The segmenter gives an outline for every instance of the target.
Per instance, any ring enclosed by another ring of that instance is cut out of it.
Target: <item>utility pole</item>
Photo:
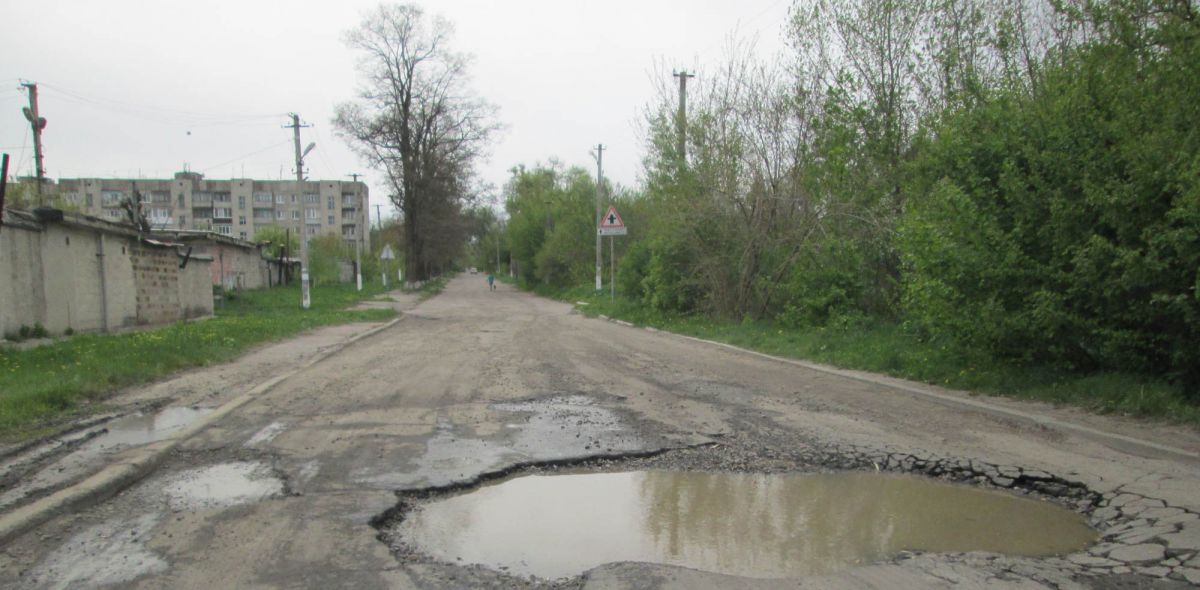
[[[602,290],[602,239],[599,233],[601,210],[601,198],[603,185],[602,166],[602,157],[605,146],[602,144],[597,144],[594,154],[597,164],[597,183],[596,187],[595,222],[593,229],[595,233],[596,261],[595,289],[598,291]]]
[[[303,309],[309,309],[311,304],[309,268],[308,261],[307,209],[302,201],[301,208],[305,210],[305,214],[301,216],[300,246],[301,254],[301,277],[302,305]],[[285,126],[294,129],[294,149],[295,149],[297,192],[301,192],[301,185],[304,181],[303,157],[316,145],[311,143],[302,153],[301,147],[300,128],[312,125],[301,125],[299,114],[291,113],[292,124]]]
[[[375,205],[377,216],[376,215],[377,225],[377,229],[382,230],[382,227],[380,211],[380,204]],[[379,238],[382,240],[382,233]]]
[[[358,292],[362,290],[361,255],[364,224],[362,222],[364,213],[362,199],[358,184],[359,173],[352,173],[347,176],[351,176],[355,185],[355,191],[357,198],[357,211],[356,230],[358,233],[356,241],[356,283]]]
[[[686,124],[687,120],[686,99],[686,93],[687,79],[695,77],[694,74],[688,73],[685,69],[678,72],[673,72],[673,76],[679,79],[679,104],[677,118],[678,146],[679,169],[681,173],[686,166]]]
[[[37,83],[23,82],[20,84],[28,90],[29,107],[23,109],[24,116],[30,123],[33,135],[35,159],[35,166],[37,183],[35,192],[38,196],[39,206],[44,206],[44,198],[42,192],[42,188],[44,177],[44,164],[41,140],[41,134],[46,125],[46,119],[39,114],[37,87]]]

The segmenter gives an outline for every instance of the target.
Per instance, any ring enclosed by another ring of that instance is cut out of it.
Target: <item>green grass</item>
[[[311,309],[302,311],[298,286],[232,293],[216,310],[215,319],[177,323],[162,328],[119,334],[81,334],[50,345],[22,351],[0,348],[0,438],[20,438],[34,432],[53,419],[84,411],[80,402],[100,400],[120,388],[154,380],[178,370],[231,360],[255,345],[280,339],[317,327],[348,322],[385,320],[396,315],[393,310],[346,310],[356,302],[377,296],[384,291],[378,285],[366,286],[360,294],[353,284],[313,287]]]
[[[869,321],[837,327],[786,328],[772,322],[741,322],[700,315],[675,315],[658,312],[619,297],[611,303],[607,292],[598,295],[590,286],[563,290],[537,289],[537,293],[570,302],[588,302],[579,309],[587,315],[605,315],[645,326],[729,344],[782,357],[806,359],[843,368],[869,371],[956,389],[1078,406],[1094,412],[1149,418],[1200,426],[1200,407],[1188,401],[1179,387],[1154,377],[1110,372],[1081,374],[1045,366],[1024,366],[964,350],[956,344],[924,341],[895,324]]]
[[[406,288],[404,290],[407,292],[419,293],[419,301],[424,301],[442,292],[444,289],[449,279],[443,276],[439,276],[424,282],[419,288],[410,290]]]

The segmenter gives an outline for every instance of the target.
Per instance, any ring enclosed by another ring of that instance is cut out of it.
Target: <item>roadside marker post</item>
[[[382,282],[384,287],[386,288],[388,283],[387,278],[387,262],[395,258],[395,256],[389,244],[385,244],[380,254],[380,260],[381,258],[383,268],[382,273]]]
[[[627,235],[627,229],[620,216],[617,212],[614,206],[610,206],[605,215],[601,218],[598,230],[598,236],[608,236],[610,247],[610,301],[615,302],[615,258],[613,237],[619,235]]]

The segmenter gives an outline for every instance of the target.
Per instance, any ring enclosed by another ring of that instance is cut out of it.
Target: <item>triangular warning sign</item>
[[[619,215],[613,206],[610,206],[606,214],[601,219],[600,225],[599,227],[603,229],[624,228],[625,226]]]

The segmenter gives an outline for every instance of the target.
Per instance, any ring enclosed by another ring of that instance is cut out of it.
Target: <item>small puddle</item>
[[[77,448],[24,479],[19,483],[0,495],[0,511],[25,501],[38,491],[51,490],[87,476],[104,464],[104,458],[128,448],[153,443],[167,439],[213,411],[208,408],[170,407],[153,414],[134,414],[110,421],[103,426],[107,431],[83,443]]]
[[[133,446],[151,443],[166,439],[214,410],[209,408],[171,407],[151,415],[136,414],[116,420],[105,426],[109,431],[95,440],[97,444],[104,447]]]
[[[259,462],[235,462],[184,471],[171,477],[162,488],[173,510],[203,510],[252,503],[267,498],[281,495],[284,490],[284,483],[273,475],[269,467]]]
[[[642,471],[636,472],[519,477],[417,508],[397,526],[402,539],[423,552],[448,562],[476,563],[521,574],[552,578],[577,575],[606,562],[635,561],[660,563],[748,577],[773,578],[822,574],[888,559],[903,550],[942,552],[982,551],[1034,557],[1068,554],[1085,548],[1098,537],[1080,515],[1048,502],[915,477],[881,474],[779,475]]]

